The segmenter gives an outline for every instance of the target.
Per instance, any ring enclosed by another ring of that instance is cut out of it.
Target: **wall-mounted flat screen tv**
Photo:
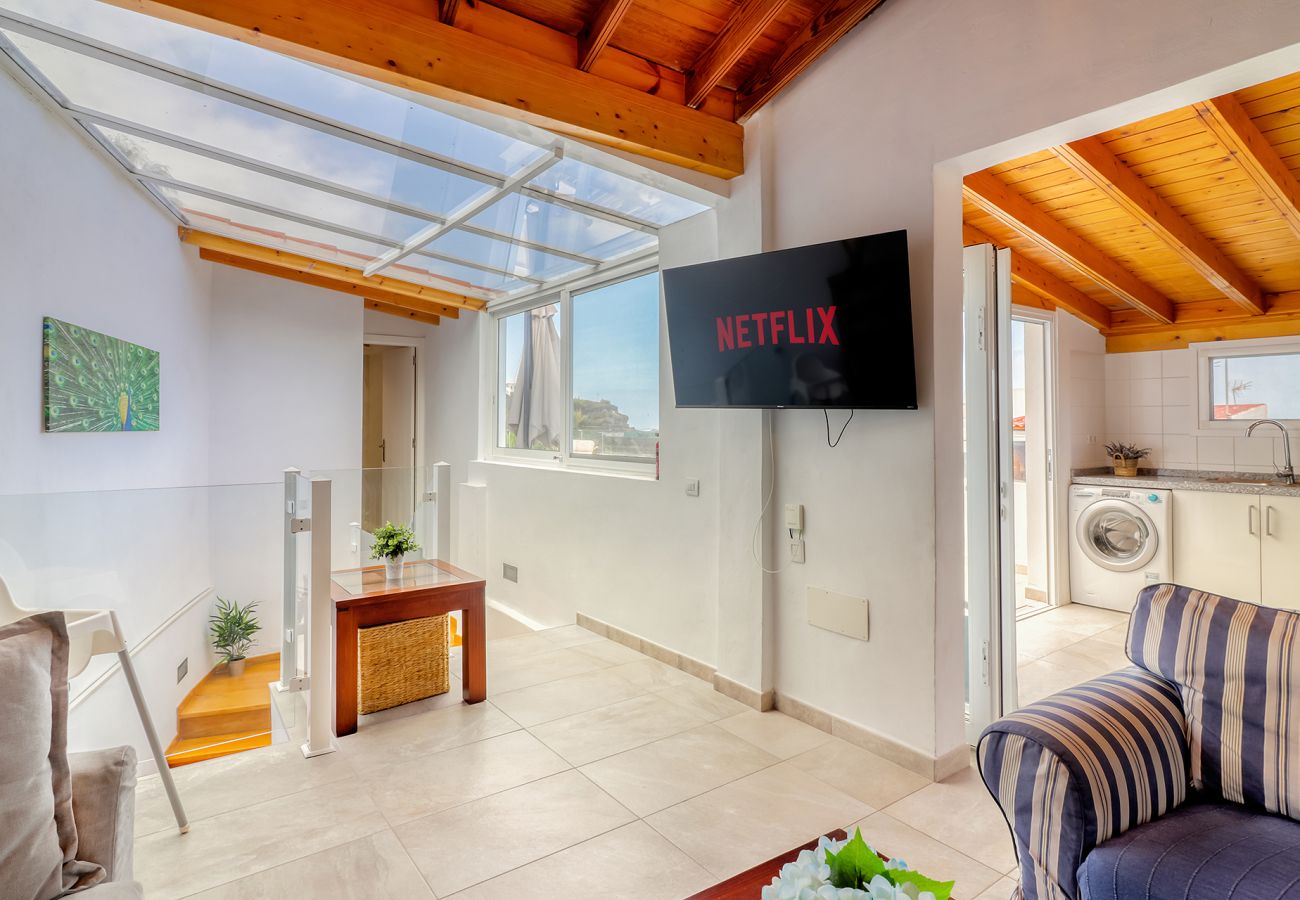
[[[916,409],[917,403],[906,231],[892,232],[664,270],[663,274],[669,342],[677,407]]]

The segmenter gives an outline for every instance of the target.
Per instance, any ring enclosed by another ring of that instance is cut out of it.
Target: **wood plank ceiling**
[[[123,6],[439,97],[509,115],[556,131],[729,179],[743,172],[743,123],[840,38],[881,4],[882,0],[434,0],[104,0]]]
[[[1013,294],[1017,303],[1068,310],[1101,330],[1111,352],[1183,347],[1191,342],[1300,333],[1300,77],[1299,73],[1202,102],[1063,146],[1045,150],[969,175],[964,183],[964,240],[967,245],[988,242],[1014,250]]]

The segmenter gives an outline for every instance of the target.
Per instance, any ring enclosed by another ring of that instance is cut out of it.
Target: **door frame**
[[[363,347],[367,344],[383,346],[408,347],[414,349],[415,359],[414,370],[415,404],[413,424],[415,445],[413,457],[414,467],[417,472],[424,471],[426,463],[425,454],[425,441],[426,401],[424,371],[427,341],[423,336],[399,335],[364,332],[362,341]],[[414,490],[418,493],[413,498],[413,510],[420,510],[420,498],[418,494],[421,484],[418,480],[413,478]]]
[[[1048,456],[1047,510],[1048,534],[1048,575],[1051,606],[1065,605],[1060,601],[1069,596],[1068,572],[1068,503],[1069,477],[1062,478],[1060,468],[1061,457],[1059,435],[1059,316],[1056,310],[1046,310],[1012,304],[1012,319],[1041,323],[1045,328],[1043,345],[1045,357],[1043,371],[1045,404],[1044,425]]]

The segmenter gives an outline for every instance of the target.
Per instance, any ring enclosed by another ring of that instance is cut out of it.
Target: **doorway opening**
[[[413,526],[416,510],[418,435],[417,425],[418,395],[417,385],[418,351],[416,346],[368,342],[364,344],[362,432],[361,529],[368,535],[387,522]]]
[[[1010,327],[1011,411],[1000,419],[999,427],[1008,431],[1011,444],[1014,556],[1015,617],[1018,622],[1047,611],[1057,603],[1055,587],[1055,490],[1053,464],[1055,453],[1055,394],[1052,380],[1054,347],[1052,317],[1013,307]]]

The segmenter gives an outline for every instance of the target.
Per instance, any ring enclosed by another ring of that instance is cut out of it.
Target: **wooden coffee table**
[[[795,860],[801,851],[815,849],[819,842],[818,838],[691,896],[686,900],[755,900],[760,896],[762,888],[770,884],[784,865]],[[833,840],[844,840],[849,837],[844,830],[840,829],[827,834]]]
[[[462,669],[463,695],[465,703],[481,703],[487,696],[485,617],[485,580],[437,559],[405,562],[402,582],[387,582],[383,565],[337,571],[331,574],[331,596],[334,608],[335,734],[339,737],[356,733],[358,709],[358,629],[456,612],[462,612]]]

